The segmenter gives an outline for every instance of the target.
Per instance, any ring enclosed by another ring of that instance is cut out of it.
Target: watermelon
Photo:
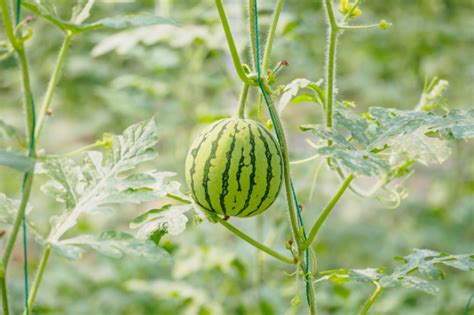
[[[186,180],[195,202],[201,207],[207,211],[226,216],[249,217],[259,214],[268,209],[275,200],[280,190],[282,179],[282,160],[279,146],[269,131],[262,124],[248,119],[230,118],[220,120],[206,128],[193,142],[187,156],[186,163]]]

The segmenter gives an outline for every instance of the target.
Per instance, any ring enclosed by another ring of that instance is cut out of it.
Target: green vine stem
[[[289,159],[286,137],[282,123],[274,104],[270,87],[263,81],[263,86],[268,95],[268,109],[274,118],[275,126],[274,124],[275,131],[280,141],[280,148],[283,161],[284,181],[286,197],[290,220],[290,223],[293,237],[296,243],[297,254],[299,265],[303,273],[306,274],[306,268],[303,257],[305,250],[304,242],[302,238],[300,225],[298,222],[297,215],[293,199],[291,184],[291,179]],[[314,288],[311,281],[308,283],[309,295],[308,293],[309,300],[310,314],[316,314],[316,305],[314,292]]]
[[[228,45],[236,71],[240,79],[246,84],[252,86],[256,86],[257,82],[249,78],[246,74],[242,65],[239,54],[236,47],[230,28],[224,9],[223,5],[221,0],[215,0],[215,2],[220,18],[224,31]]]
[[[73,36],[73,33],[67,32],[59,53],[57,61],[51,77],[49,81],[46,93],[44,99],[37,121],[35,133],[36,137],[38,138],[42,130],[44,123],[44,121],[50,107],[55,90],[58,83],[67,53],[71,40]]]
[[[330,213],[334,208],[354,178],[353,174],[349,174],[337,192],[325,208],[321,213],[316,221],[309,234],[306,242],[304,248],[310,247],[322,225]]]
[[[262,72],[265,73],[267,72],[269,66],[271,54],[273,46],[273,43],[279,19],[283,5],[283,0],[278,0],[274,12],[272,22],[270,26],[270,29],[266,40],[266,44],[264,53],[262,61]]]
[[[226,228],[240,238],[257,248],[279,260],[289,264],[295,264],[295,261],[293,259],[286,257],[254,239],[243,232],[223,219],[216,215],[212,214],[212,218],[219,222]],[[171,194],[167,194],[167,197],[180,202],[187,204],[193,204],[188,200],[184,199],[178,196]]]
[[[326,67],[327,71],[326,78],[326,125],[329,129],[332,127],[333,113],[333,106],[335,97],[334,93],[336,82],[336,57],[337,39],[339,28],[335,19],[334,13],[332,5],[331,0],[325,0],[326,15],[328,20],[329,29],[328,36],[328,41],[329,43],[326,60]]]
[[[35,277],[33,281],[31,290],[30,295],[28,301],[28,309],[30,309],[31,310],[35,300],[39,287],[43,277],[44,271],[48,261],[51,250],[51,246],[50,244],[46,244],[37,270]],[[27,314],[25,309],[24,315],[28,315]]]
[[[26,115],[26,121],[28,134],[30,138],[30,156],[35,158],[34,127],[34,108],[30,82],[29,65],[24,46],[23,41],[15,36],[15,34],[10,16],[7,0],[0,0],[0,5],[2,9],[2,14],[7,36],[17,54],[22,76],[23,94],[23,99]],[[2,303],[4,315],[9,315],[8,289],[6,279],[7,277],[9,261],[11,256],[19,230],[21,226],[32,188],[34,173],[34,164],[32,169],[24,175],[23,190],[20,205],[13,224],[2,259],[2,264],[0,268],[0,279],[2,290]]]
[[[241,119],[245,118],[245,106],[248,95],[249,89],[249,85],[244,83],[242,89],[239,100],[238,114],[238,118],[242,118]]]
[[[371,307],[382,291],[383,289],[377,281],[374,281],[373,284],[374,284],[376,288],[372,295],[371,296],[366,302],[363,307],[360,313],[360,315],[366,315]]]
[[[288,264],[295,264],[295,261],[291,258],[286,257],[272,249],[254,239],[241,231],[223,219],[218,216],[213,216],[217,221],[230,231],[243,240],[257,248],[271,256],[279,260]]]
[[[257,52],[256,43],[253,38],[256,38],[256,33],[255,22],[254,18],[255,14],[258,14],[258,12],[255,12],[254,7],[255,9],[255,1],[257,0],[249,0],[248,3],[248,10],[249,26],[250,42],[251,52],[252,64],[252,68],[255,72],[257,68]]]
[[[33,97],[31,89],[31,84],[29,64],[24,45],[24,40],[16,36],[13,26],[8,5],[7,0],[0,0],[0,6],[7,36],[17,55],[21,71],[22,79],[24,104],[27,122],[27,131],[30,136],[30,156],[36,158],[36,146],[35,139],[37,140],[41,133],[44,117],[48,110],[56,87],[59,79],[66,54],[72,35],[68,33],[60,51],[56,65],[49,82],[43,105],[36,130],[35,125]],[[8,265],[26,209],[31,193],[34,175],[34,165],[31,171],[25,174],[21,202],[12,227],[2,259],[2,263],[0,267],[0,278],[2,293],[2,300],[3,314],[9,315],[8,288],[6,279],[7,277]],[[34,300],[35,293],[30,297],[31,305]],[[42,276],[42,270],[37,285],[38,287]],[[48,253],[49,257],[49,249],[45,249]],[[44,263],[46,266],[47,257]]]

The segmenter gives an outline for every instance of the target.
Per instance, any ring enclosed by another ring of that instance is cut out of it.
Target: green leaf
[[[396,268],[392,274],[387,276],[383,276],[380,280],[381,287],[391,287],[397,285],[401,285],[405,287],[418,289],[430,294],[435,294],[438,290],[437,288],[425,280],[408,275],[418,270],[424,276],[431,280],[439,280],[444,279],[445,274],[439,267],[440,265],[444,265],[453,267],[463,271],[467,271],[474,270],[474,260],[471,255],[449,255],[426,249],[415,249],[413,253],[398,260],[404,262],[404,264]]]
[[[72,11],[71,22],[73,22],[77,24],[80,24],[87,19],[90,15],[90,11],[92,8],[95,2],[95,0],[85,0],[73,7]]]
[[[401,276],[397,278],[393,276],[389,277],[384,277],[380,280],[380,284],[383,288],[387,288],[392,287],[398,285],[402,286],[406,288],[410,288],[422,291],[429,294],[435,294],[439,292],[439,290],[436,286],[425,280],[417,277],[412,276],[408,276],[404,275],[406,276]]]
[[[134,229],[135,228],[136,228],[142,224],[148,222],[161,213],[171,208],[172,204],[167,204],[157,209],[153,209],[146,212],[135,218],[130,224],[130,228]]]
[[[474,270],[474,255],[452,255],[441,253],[427,249],[415,249],[413,253],[404,257],[395,257],[395,259],[403,264],[399,266],[390,274],[386,274],[383,268],[350,269],[345,269],[331,270],[320,272],[321,276],[316,282],[324,281],[328,280],[338,284],[342,284],[350,281],[354,281],[363,283],[378,282],[383,288],[387,288],[399,286],[416,289],[429,294],[435,294],[440,290],[434,285],[427,280],[439,280],[444,279],[445,273],[438,267],[442,265],[449,266],[464,271],[470,271]],[[426,280],[412,275],[416,271],[429,279]]]
[[[130,224],[130,229],[137,229],[136,236],[141,239],[147,239],[157,231],[164,231],[171,235],[177,235],[181,233],[185,230],[188,219],[185,213],[195,208],[192,204],[180,206],[171,205],[167,204],[159,208],[150,210],[134,219]]]
[[[79,32],[83,32],[100,28],[119,29],[124,29],[128,28],[164,24],[177,25],[176,21],[171,19],[153,15],[148,13],[141,13],[139,14],[127,15],[114,17],[110,18],[105,18],[96,22],[88,24],[78,25],[74,30]]]
[[[341,133],[333,129],[329,129],[319,125],[306,125],[300,127],[304,131],[312,131],[321,142],[326,143],[316,149],[316,153],[322,156],[336,160],[348,170],[357,175],[375,176],[387,173],[390,169],[390,164],[382,158],[370,152],[356,149]],[[326,145],[327,141],[333,142],[330,146]]]
[[[306,101],[310,101],[321,104],[320,100],[321,100],[322,91],[320,87],[322,80],[316,82],[312,82],[306,79],[295,79],[283,88],[283,91],[278,104],[278,110],[280,114],[292,100],[296,103]],[[302,96],[297,99],[294,99],[297,95],[301,89],[308,89],[315,94],[314,95],[308,94],[304,94],[307,96]]]
[[[429,165],[435,163],[440,164],[447,160],[451,154],[451,149],[448,141],[434,137],[427,136],[423,130],[418,130],[420,131],[413,132],[410,137],[398,137],[391,139],[388,143],[388,147],[390,147],[392,151],[407,160],[415,160],[424,165]]]
[[[136,239],[131,235],[127,233],[114,231],[106,231],[97,236],[91,235],[84,235],[59,241],[55,243],[56,248],[60,254],[72,259],[77,259],[81,257],[84,252],[83,248],[84,246],[89,247],[102,254],[114,258],[122,258],[124,255],[141,257],[152,260],[156,260],[169,259],[169,254],[162,248],[155,245],[152,241]]]
[[[444,162],[451,155],[451,150],[448,140],[455,139],[466,139],[474,136],[474,110],[466,111],[454,110],[444,115],[440,115],[432,112],[406,111],[376,107],[371,107],[367,113],[357,117],[352,110],[347,109],[344,105],[339,104],[334,113],[334,128],[328,129],[320,125],[301,126],[302,131],[312,131],[320,142],[320,146],[316,149],[318,154],[335,159],[341,165],[349,171],[361,175],[383,177],[387,184],[393,179],[410,174],[410,168],[415,160],[425,165]],[[325,145],[328,141],[332,142],[331,146]]]
[[[66,21],[59,17],[56,12],[51,6],[47,5],[49,2],[43,0],[39,2],[29,0],[25,0],[22,5],[34,13],[44,18],[64,31],[70,31],[74,33],[79,33],[102,28],[117,29],[121,29],[161,24],[167,24],[178,25],[173,19],[156,16],[148,13],[143,13],[131,15],[127,15],[109,18],[105,18],[91,23],[82,23],[89,15],[90,8],[87,3],[84,7],[74,9],[72,21]]]
[[[177,182],[169,181],[169,177],[174,176],[174,173],[162,172],[129,173],[138,165],[154,158],[156,154],[153,148],[157,142],[156,133],[156,127],[153,119],[128,127],[121,136],[110,135],[106,137],[110,143],[105,153],[94,151],[89,152],[83,164],[78,164],[69,159],[57,159],[49,160],[39,165],[38,173],[46,174],[52,179],[41,187],[43,191],[65,205],[65,211],[51,220],[52,228],[48,241],[57,242],[61,236],[75,225],[79,216],[85,213],[90,213],[94,211],[107,211],[113,204],[130,203],[137,203],[159,199],[170,193],[185,198],[179,190],[181,185]],[[125,171],[129,175],[122,175]]]
[[[0,165],[3,165],[19,171],[24,172],[28,171],[32,169],[34,164],[33,159],[27,156],[23,155],[10,151],[0,150]]]
[[[381,276],[383,272],[383,268],[367,268],[365,269],[341,269],[324,271],[319,273],[324,276],[320,278],[316,282],[327,280],[329,280],[335,283],[340,284],[350,281],[355,281],[361,283],[367,283],[377,281]]]
[[[333,145],[319,148],[316,152],[325,157],[329,157],[336,160],[348,170],[356,175],[375,176],[385,174],[390,170],[390,166],[388,162],[374,154],[369,152],[354,149],[352,150],[342,147]]]

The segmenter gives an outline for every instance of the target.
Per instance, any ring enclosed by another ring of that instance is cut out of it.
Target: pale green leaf
[[[318,103],[320,100],[320,94],[316,93],[320,91],[319,87],[323,81],[321,80],[317,82],[312,82],[306,79],[300,79],[302,78],[294,80],[284,87],[278,105],[278,110],[280,113],[285,109],[287,105],[291,103],[294,98],[296,97],[300,90],[304,89],[308,89],[315,94],[313,95],[307,93],[304,101],[302,96],[294,102],[307,101],[312,101]]]
[[[69,159],[60,159],[48,160],[40,165],[38,172],[46,174],[52,179],[41,188],[44,192],[65,204],[65,211],[51,219],[52,229],[48,239],[52,242],[58,241],[62,235],[75,225],[79,216],[85,213],[90,213],[94,211],[108,211],[113,204],[134,203],[156,200],[170,194],[186,198],[179,190],[180,183],[168,180],[175,173],[163,172],[156,172],[130,173],[136,166],[154,158],[156,154],[153,148],[157,142],[156,135],[156,127],[153,119],[128,127],[121,136],[110,135],[106,137],[111,144],[105,152],[90,151],[82,164],[78,164]],[[122,175],[125,171],[129,175]]]
[[[170,205],[165,205],[160,208],[150,210],[134,219],[130,225],[130,229],[137,229],[136,234],[137,238],[145,239],[150,237],[150,235],[159,230],[164,231],[171,235],[177,235],[181,233],[185,230],[188,219],[185,213],[194,209],[194,205],[184,205],[180,206]]]
[[[155,245],[152,241],[136,239],[131,235],[123,232],[111,231],[106,231],[97,236],[91,235],[84,235],[59,241],[54,244],[64,251],[62,254],[74,259],[80,258],[84,252],[83,248],[84,246],[89,247],[102,254],[114,258],[122,258],[124,255],[141,257],[152,260],[156,260],[169,259],[169,254],[162,248]]]
[[[22,5],[34,13],[44,18],[64,31],[69,31],[77,33],[103,28],[116,29],[120,29],[161,24],[168,24],[177,25],[173,19],[156,16],[148,13],[143,13],[131,15],[127,15],[109,18],[105,18],[91,23],[82,23],[89,15],[89,11],[94,1],[89,0],[84,6],[79,9],[76,7],[73,13],[73,21],[66,21],[57,15],[56,11],[47,6],[45,1],[38,2],[30,0],[25,0]]]

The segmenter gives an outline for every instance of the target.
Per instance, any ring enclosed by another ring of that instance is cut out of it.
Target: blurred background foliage
[[[240,85],[234,72],[213,0],[143,0],[137,1],[97,1],[91,20],[119,14],[145,11],[175,18],[181,27],[160,25],[117,32],[100,31],[75,36],[53,104],[54,113],[47,120],[39,149],[59,155],[93,142],[105,132],[119,133],[128,125],[155,115],[159,130],[159,157],[153,168],[176,172],[182,181],[185,155],[193,136],[209,121],[235,113]],[[38,312],[60,314],[306,314],[303,283],[283,273],[292,271],[273,259],[263,256],[219,226],[207,222],[188,229],[177,237],[167,237],[161,242],[173,255],[174,265],[158,265],[135,259],[112,260],[90,253],[77,263],[55,256],[51,261],[38,297]],[[392,28],[384,32],[376,30],[346,33],[340,38],[338,62],[338,98],[354,101],[360,114],[370,106],[411,109],[416,106],[426,77],[438,76],[450,82],[445,102],[449,108],[470,108],[473,103],[474,4],[471,0],[362,1],[363,22],[376,22],[383,18],[393,23]],[[453,254],[472,253],[474,241],[474,147],[472,141],[453,144],[453,154],[446,164],[429,168],[420,165],[407,183],[409,194],[398,209],[387,209],[377,200],[360,199],[349,192],[327,222],[316,245],[319,269],[382,267],[390,269],[397,265],[392,257],[408,255],[413,248],[428,248]],[[277,84],[284,84],[295,78],[307,78],[315,82],[324,77],[325,20],[320,1],[288,0],[285,5],[274,49],[273,62],[285,59],[291,64],[278,79]],[[446,280],[439,282],[440,294],[433,296],[405,289],[385,290],[373,308],[373,314],[461,314],[474,290],[472,274],[449,271]],[[39,18],[33,25],[33,36],[27,45],[33,72],[33,89],[38,103],[43,95],[61,43],[61,32]],[[323,167],[313,195],[310,188],[316,163],[294,165],[293,171],[307,224],[311,223],[338,185],[338,180]],[[359,284],[341,286],[322,282],[316,288],[320,314],[354,314],[371,293],[372,287]],[[244,230],[282,251],[289,232],[282,194],[279,201],[265,215],[252,219],[232,221]],[[23,129],[19,74],[15,58],[10,58],[0,63],[0,118]],[[289,134],[292,159],[310,157],[311,151],[297,127],[302,124],[321,122],[321,111],[313,105],[299,105],[286,109],[283,118]],[[127,230],[129,221],[145,208],[126,205],[113,214],[82,218],[79,230],[94,231],[110,228]],[[248,59],[247,24],[244,1],[225,1],[232,28],[243,55]],[[40,229],[47,230],[48,218],[59,210],[53,202],[39,193],[40,179],[35,184],[33,219]],[[13,198],[19,196],[21,180],[18,173],[0,168],[0,190]],[[22,300],[22,255],[19,247],[12,265],[13,301]],[[260,1],[262,28],[268,27],[273,1]],[[32,273],[37,263],[40,247],[30,239],[30,267]],[[69,2],[53,1],[67,19],[71,8]],[[256,98],[253,94],[250,116],[256,118]],[[301,305],[290,305],[296,291]]]

